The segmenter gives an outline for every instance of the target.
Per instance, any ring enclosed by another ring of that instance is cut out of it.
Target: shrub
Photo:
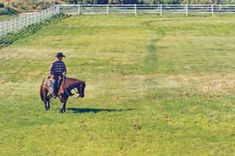
[[[4,8],[4,4],[2,3],[0,3],[0,8]]]
[[[8,15],[9,14],[8,9],[4,8],[0,8],[0,15]]]

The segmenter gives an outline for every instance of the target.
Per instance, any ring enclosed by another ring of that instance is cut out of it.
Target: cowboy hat
[[[65,56],[62,52],[58,52],[56,56],[57,57],[65,57]]]

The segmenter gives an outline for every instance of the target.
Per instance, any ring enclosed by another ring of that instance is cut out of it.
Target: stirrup
[[[58,96],[56,94],[52,93],[51,96],[52,97],[56,98]]]
[[[49,93],[48,98],[52,98],[53,97],[51,93],[50,95]]]

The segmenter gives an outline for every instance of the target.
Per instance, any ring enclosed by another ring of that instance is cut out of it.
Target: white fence
[[[60,8],[59,6],[55,6],[50,8],[49,8],[40,12],[36,12],[27,14],[20,15],[19,17],[14,18],[10,20],[0,22],[0,36],[6,35],[6,34],[14,32],[17,32],[30,25],[42,22],[49,19],[53,16],[59,14],[60,14]]]
[[[2,36],[13,32],[17,32],[30,25],[42,22],[49,19],[55,15],[62,14],[136,14],[134,15],[141,14],[158,14],[160,15],[172,13],[181,13],[186,15],[204,13],[208,14],[231,13],[235,14],[235,5],[182,5],[164,5],[160,4],[158,5],[140,4],[142,5],[136,4],[131,4],[113,5],[109,4],[105,5],[83,5],[77,4],[79,5],[57,5],[45,10],[38,12],[22,15],[16,18],[6,21],[0,22],[0,36]]]
[[[81,5],[77,4],[79,5],[61,5],[60,8],[61,13],[68,14],[136,14],[134,15],[141,14],[150,14],[148,13],[163,15],[163,14],[176,13],[181,13],[186,15],[193,14],[204,13],[208,14],[229,13],[234,13],[235,15],[235,5],[201,5],[202,4],[192,5],[183,4],[177,5],[166,5],[160,4],[156,5],[144,4],[131,4],[113,5],[109,4],[105,5]]]

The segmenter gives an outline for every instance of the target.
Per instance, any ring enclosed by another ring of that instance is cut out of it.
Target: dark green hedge
[[[13,15],[18,13],[14,10],[10,8],[0,8],[0,15]]]

